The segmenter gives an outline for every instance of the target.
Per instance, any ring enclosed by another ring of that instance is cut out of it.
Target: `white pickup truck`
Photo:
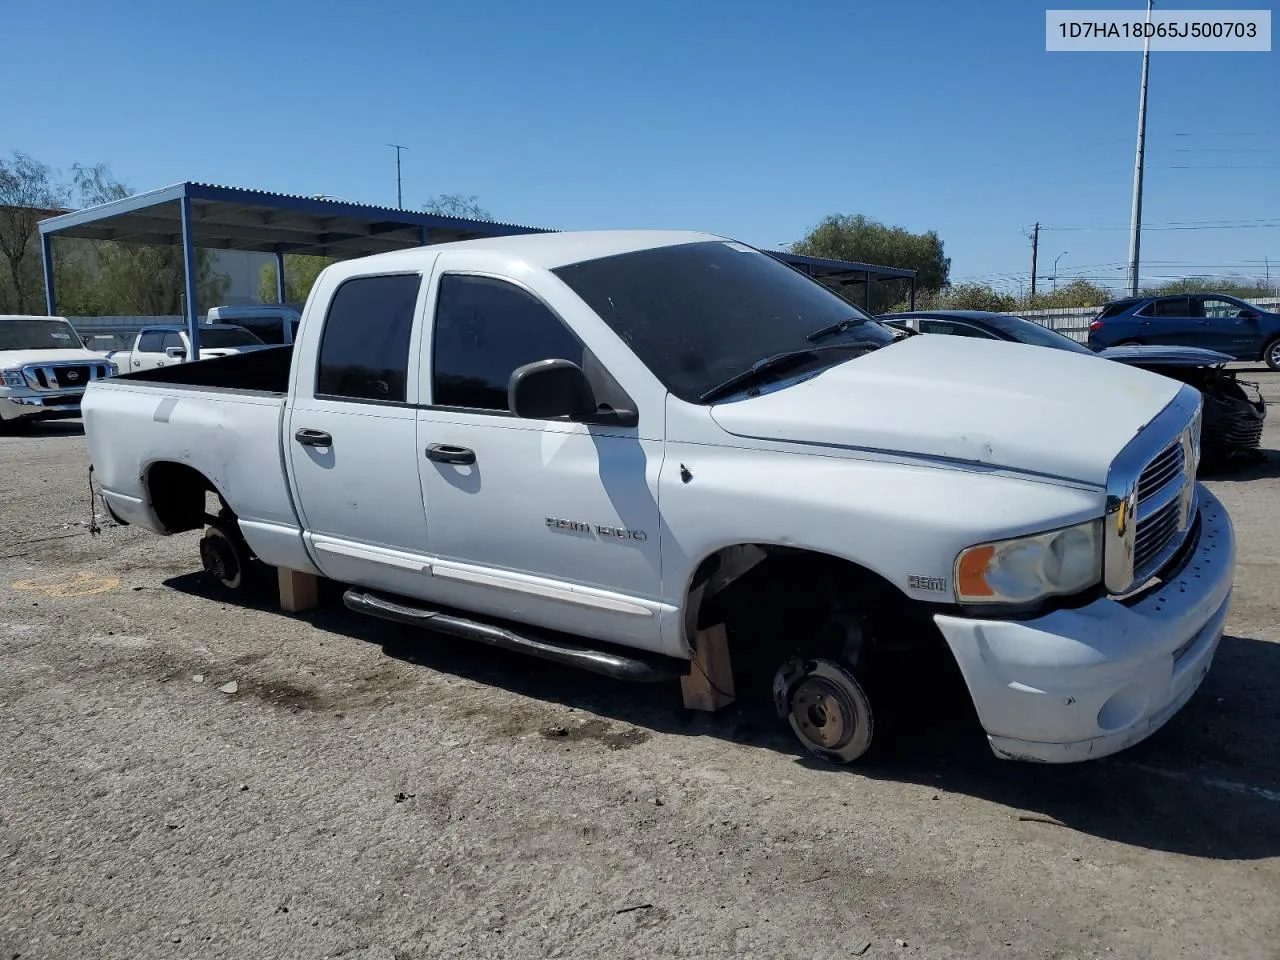
[[[211,525],[201,545],[206,567],[235,587],[251,559],[347,583],[348,607],[624,678],[661,679],[705,670],[705,648],[728,655],[736,694],[759,689],[810,751],[836,763],[854,762],[871,747],[889,677],[908,678],[931,651],[957,666],[994,753],[1006,758],[1062,763],[1107,755],[1149,736],[1190,699],[1211,665],[1228,610],[1235,556],[1233,528],[1221,503],[1196,480],[1202,399],[1193,387],[1102,359],[1008,342],[894,334],[824,287],[765,253],[717,236],[689,232],[619,231],[550,234],[448,243],[333,264],[316,281],[293,346],[116,378],[91,385],[84,406],[89,448],[106,504],[115,519],[167,535]],[[217,516],[206,512],[207,491],[222,500]]]
[[[108,353],[107,357],[129,374],[189,361],[190,353],[189,333],[180,325],[151,325],[140,329],[129,349]],[[206,360],[265,349],[267,345],[250,332],[239,326],[201,324],[199,360]]]
[[[0,315],[0,429],[37,420],[72,418],[80,416],[81,399],[87,384],[95,379],[113,376],[118,372],[115,364],[85,347],[74,327],[63,317],[21,315]]]

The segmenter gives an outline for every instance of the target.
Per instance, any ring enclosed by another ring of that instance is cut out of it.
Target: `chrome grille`
[[[1183,445],[1179,439],[1168,446],[1149,463],[1140,476],[1138,483],[1138,502],[1141,504],[1157,494],[1171,481],[1178,479],[1183,470],[1184,462]]]
[[[65,390],[82,388],[91,380],[106,378],[109,374],[109,367],[103,363],[64,363],[62,364],[32,364],[22,368],[22,372],[29,386],[36,390]]]
[[[1150,516],[1139,521],[1135,538],[1134,561],[1135,570],[1144,571],[1160,554],[1178,532],[1182,505],[1179,499],[1174,499],[1161,507]]]
[[[1111,595],[1124,595],[1152,579],[1184,543],[1196,511],[1195,465],[1198,455],[1202,397],[1194,387],[1182,386],[1176,397],[1119,452],[1108,473],[1104,526],[1103,581]]]

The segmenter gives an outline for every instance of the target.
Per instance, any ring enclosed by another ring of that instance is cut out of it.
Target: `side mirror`
[[[586,376],[579,366],[564,359],[549,359],[526,364],[513,371],[508,385],[508,403],[510,411],[518,417],[529,419],[554,419],[565,417],[576,422],[633,426],[639,422],[635,411],[616,410],[598,405]]]
[[[1258,320],[1260,315],[1256,311],[1250,310],[1241,310],[1238,315],[1242,319],[1249,321],[1254,321]]]
[[[187,353],[185,349],[181,347],[168,347],[165,351],[167,357],[171,359],[186,359]]]

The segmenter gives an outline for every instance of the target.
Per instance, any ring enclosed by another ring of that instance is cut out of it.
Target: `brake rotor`
[[[873,731],[873,723],[870,700],[851,673],[833,661],[817,659],[807,661],[801,666],[792,662],[780,668],[776,682],[784,686],[785,716],[795,734],[810,752],[837,763],[849,763],[863,755],[870,747]]]
[[[235,546],[224,532],[213,526],[200,541],[200,554],[204,569],[226,586],[234,589],[240,585],[243,574],[241,559]]]

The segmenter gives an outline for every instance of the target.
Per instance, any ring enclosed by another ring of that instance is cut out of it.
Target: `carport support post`
[[[46,315],[55,317],[55,301],[54,276],[52,254],[52,237],[48,234],[41,232],[41,244],[43,268],[46,297]]]
[[[864,275],[865,279],[864,302],[864,308],[867,313],[871,313],[871,291],[872,275],[868,270]]]
[[[285,259],[283,251],[277,249],[275,253],[276,265],[276,273],[277,303],[284,304],[286,297],[285,264]]]
[[[916,280],[913,275],[909,280],[909,310],[914,311],[916,307]]]
[[[196,252],[191,222],[191,202],[189,197],[184,194],[180,201],[181,229],[184,269],[184,281],[186,305],[186,319],[190,344],[190,360],[196,360],[200,357],[199,331],[197,319],[197,275]]]

